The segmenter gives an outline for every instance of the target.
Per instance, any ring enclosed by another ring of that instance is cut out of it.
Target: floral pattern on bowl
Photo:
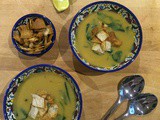
[[[6,92],[4,97],[3,108],[4,116],[5,120],[16,120],[15,116],[13,112],[13,105],[14,95],[18,88],[23,82],[27,77],[34,73],[47,72],[54,72],[64,77],[71,85],[75,93],[77,98],[76,99],[76,109],[72,118],[72,120],[80,120],[82,108],[82,98],[80,90],[75,80],[65,71],[60,68],[50,65],[44,64],[40,64],[42,65],[37,65],[30,67],[27,69],[18,74],[11,82]]]
[[[87,67],[91,68],[89,69],[105,72],[114,72],[122,69],[126,67],[133,62],[139,53],[142,45],[142,30],[139,22],[135,15],[127,8],[124,6],[118,3],[106,1],[102,1],[98,2],[92,3],[88,5],[83,8],[77,13],[72,21],[71,25],[70,26],[69,35],[69,39],[72,51],[79,61]],[[114,12],[123,16],[126,20],[126,21],[132,25],[132,30],[136,33],[135,38],[134,44],[131,52],[125,59],[125,61],[113,66],[108,68],[104,67],[101,67],[95,66],[86,61],[80,54],[75,45],[76,40],[76,36],[75,36],[77,28],[78,28],[79,24],[83,21],[85,17],[94,12],[100,11],[101,10],[106,10]]]

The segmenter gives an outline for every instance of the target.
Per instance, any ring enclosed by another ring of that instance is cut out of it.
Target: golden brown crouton
[[[96,37],[95,36],[92,40],[93,43],[97,43],[101,44],[102,42]]]
[[[117,40],[113,42],[113,46],[118,47],[120,47],[122,45],[122,41],[118,40]]]
[[[20,36],[22,39],[31,38],[33,34],[33,31],[29,30],[24,30],[20,32],[21,36]]]
[[[33,29],[37,30],[38,29],[42,29],[46,28],[46,25],[43,19],[39,18],[34,19],[36,20],[31,20],[30,23],[30,28]]]
[[[16,32],[14,32],[13,37],[19,44],[23,44],[24,42],[20,37],[20,35]]]
[[[98,27],[96,27],[90,32],[92,32],[92,36],[95,36],[98,32],[98,30],[99,32]]]

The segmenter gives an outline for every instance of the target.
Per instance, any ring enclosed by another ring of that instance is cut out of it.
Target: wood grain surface
[[[83,98],[83,110],[81,120],[99,120],[103,115],[111,106],[115,101],[117,97],[117,85],[121,79],[125,76],[134,74],[138,74],[142,75],[145,79],[146,84],[143,93],[152,93],[156,95],[160,99],[160,16],[160,0],[113,0],[127,7],[136,15],[140,22],[142,26],[143,30],[143,44],[142,49],[139,55],[135,61],[131,65],[124,69],[120,71],[113,73],[105,73],[107,74],[92,71],[82,65],[73,55],[70,48],[68,41],[68,31],[71,21],[73,17],[78,11],[80,9],[91,2],[95,2],[95,0],[71,0],[69,9],[61,13],[57,13],[52,4],[50,0],[0,0],[0,103],[0,119],[4,120],[2,111],[3,97],[4,93],[7,87],[9,82],[21,71],[33,65],[38,64],[45,63],[52,64],[56,66],[60,67],[67,71],[74,77],[81,89]],[[24,15],[29,13],[38,13],[42,14],[46,16],[52,21],[56,28],[57,34],[57,38],[55,43],[52,49],[47,53],[40,57],[30,57],[20,54],[14,47],[11,40],[11,30],[13,26],[18,19]],[[160,120],[160,103],[157,107],[152,113],[142,117],[131,117],[125,120]],[[118,109],[115,114],[111,116],[110,120],[112,120],[121,114],[126,110],[127,102],[124,102]]]

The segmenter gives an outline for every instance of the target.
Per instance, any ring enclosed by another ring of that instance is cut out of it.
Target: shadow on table
[[[29,56],[27,56],[19,52],[18,51],[14,46],[12,43],[11,37],[10,39],[9,37],[8,43],[10,48],[14,55],[16,55],[25,66],[27,67],[37,64],[54,64],[54,63],[58,57],[59,54],[58,43],[56,39],[55,42],[53,46],[49,51],[42,55],[37,57]]]
[[[78,0],[69,0],[70,4],[71,5],[72,5]]]

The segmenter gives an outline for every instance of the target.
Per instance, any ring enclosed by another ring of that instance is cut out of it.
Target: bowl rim
[[[3,99],[4,97],[3,102],[3,115],[6,120],[8,119],[6,112],[6,107],[7,95],[9,91],[9,88],[10,90],[12,84],[16,81],[13,80],[16,79],[21,76],[21,75],[27,71],[28,71],[34,68],[41,67],[49,67],[54,68],[61,71],[62,72],[68,76],[71,80],[78,91],[79,98],[80,102],[80,110],[78,115],[77,120],[80,120],[82,112],[83,103],[81,90],[80,90],[79,86],[76,81],[69,73],[62,69],[53,65],[47,64],[37,64],[39,65],[34,65],[30,67],[29,67],[26,69],[22,71],[13,78],[9,84],[6,90]]]
[[[78,11],[76,15],[74,16],[72,21],[70,25],[69,32],[69,43],[72,51],[74,55],[78,60],[79,61],[85,66],[90,69],[95,71],[108,73],[113,72],[115,72],[123,69],[130,65],[137,57],[139,54],[142,47],[143,37],[142,28],[139,21],[132,11],[130,9],[119,3],[110,1],[97,1],[99,2],[94,2],[87,5]],[[131,14],[136,21],[140,31],[140,41],[137,52],[135,53],[134,57],[130,60],[126,64],[119,68],[111,70],[99,69],[92,67],[91,66],[86,64],[86,63],[82,61],[74,50],[73,45],[71,41],[71,33],[72,27],[74,23],[76,20],[76,19],[82,11],[83,11],[87,8],[93,6],[91,5],[95,5],[96,4],[111,4],[116,5],[124,9]]]
[[[50,19],[43,15],[36,13],[30,13],[32,14],[27,14],[18,19],[14,25],[12,29],[11,36],[12,42],[16,49],[21,53],[28,56],[38,56],[42,55],[50,50],[53,46],[56,39],[56,31],[55,27],[51,21]],[[49,22],[52,27],[54,34],[52,38],[52,42],[50,46],[46,49],[41,51],[40,53],[36,54],[29,54],[24,51],[18,47],[17,43],[13,37],[13,33],[16,28],[17,26],[18,28],[18,24],[23,20],[27,18],[29,18],[30,17],[37,17],[41,18],[45,21]]]

